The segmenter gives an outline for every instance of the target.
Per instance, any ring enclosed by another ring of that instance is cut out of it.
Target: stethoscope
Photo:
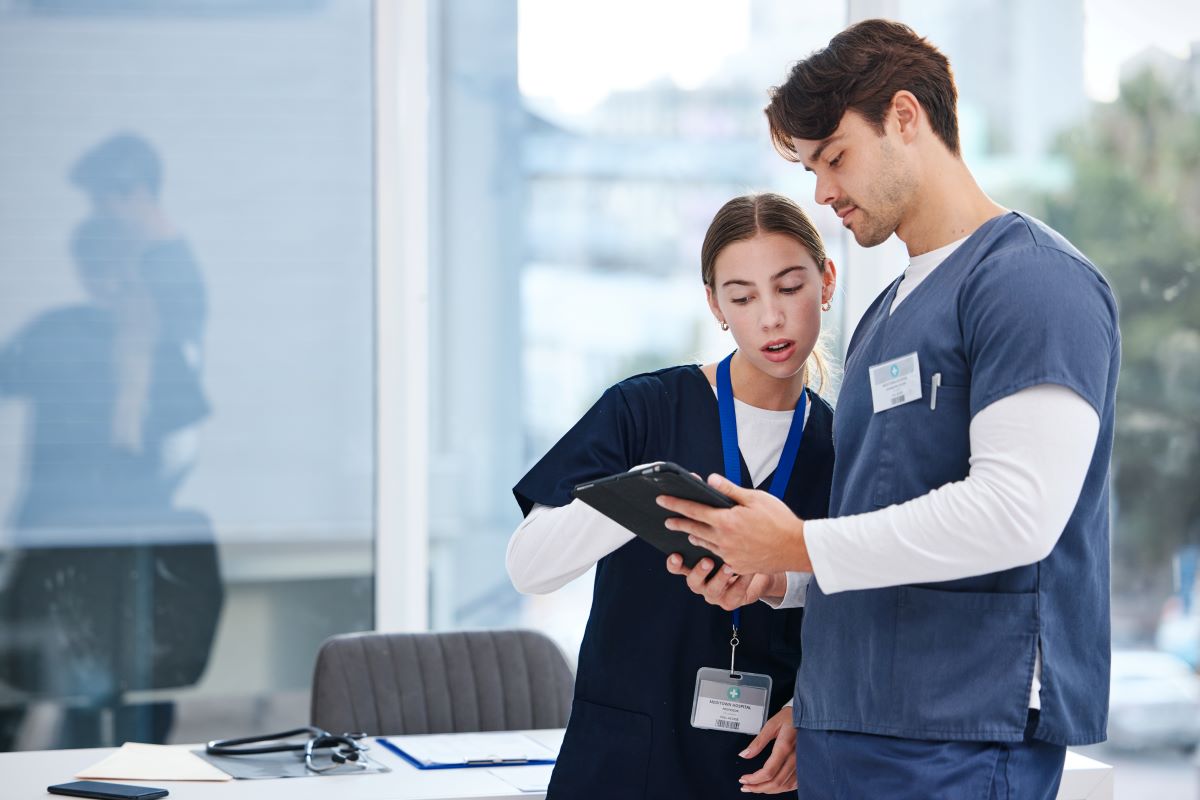
[[[335,735],[319,727],[307,726],[279,733],[208,741],[205,750],[208,754],[222,756],[237,756],[296,751],[303,751],[306,769],[318,773],[326,772],[346,765],[367,768],[362,752],[370,748],[360,742],[367,734],[358,732]],[[315,752],[326,748],[334,748],[330,754],[333,764],[319,767],[313,760]],[[309,738],[304,742],[289,742],[284,740],[306,734]]]

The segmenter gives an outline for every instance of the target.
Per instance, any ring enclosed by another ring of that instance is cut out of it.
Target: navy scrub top
[[[719,667],[729,663],[731,614],[705,602],[665,569],[665,555],[637,537],[598,561],[591,611],[580,650],[573,707],[563,745],[550,783],[548,797],[562,800],[743,797],[737,778],[761,767],[771,749],[748,761],[736,755],[751,741],[751,736],[692,728],[690,719],[696,673],[700,667]],[[717,401],[713,389],[699,367],[688,365],[636,376],[614,385],[513,489],[524,514],[536,504],[566,506],[573,486],[658,460],[671,460],[703,476],[724,471]],[[801,609],[775,611],[759,602],[742,609],[737,669],[770,674],[774,680],[769,712],[774,715],[790,697],[800,659]],[[795,468],[784,496],[785,503],[803,519],[827,516],[833,468],[832,409],[811,391],[809,417]],[[749,470],[742,460],[743,485],[749,485]]]

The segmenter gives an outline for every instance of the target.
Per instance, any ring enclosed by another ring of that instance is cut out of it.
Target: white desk
[[[380,745],[373,745],[370,756],[392,768],[393,772],[269,780],[245,780],[201,783],[154,781],[127,781],[169,789],[172,800],[311,800],[334,797],[344,800],[508,800],[517,796],[534,800],[544,797],[538,793],[522,793],[486,768],[451,770],[418,770]],[[45,793],[48,785],[72,781],[74,774],[102,759],[112,749],[86,749],[0,753],[0,795],[6,800],[54,797]],[[1113,767],[1069,751],[1058,800],[1113,800]],[[533,732],[531,736],[552,741],[561,731]]]
[[[524,793],[492,773],[490,768],[419,770],[372,739],[369,754],[374,760],[392,768],[390,773],[348,773],[302,778],[246,780],[219,782],[123,781],[127,783],[170,789],[169,800],[327,800],[332,797],[341,800],[506,800],[517,797],[537,799],[545,797],[539,793]],[[9,800],[56,797],[45,792],[48,785],[74,781],[73,775],[113,752],[112,748],[85,749],[0,753],[0,797]],[[555,739],[561,739],[561,730],[526,732],[549,746],[556,748]]]
[[[1112,766],[1068,750],[1066,757],[1064,772],[1057,800],[1114,800],[1114,772]]]

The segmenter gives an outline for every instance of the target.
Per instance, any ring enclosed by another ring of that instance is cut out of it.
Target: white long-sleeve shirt
[[[543,594],[555,591],[584,573],[600,559],[633,538],[632,533],[580,501],[574,500],[568,505],[556,508],[537,504],[512,535],[507,550],[506,563],[511,580],[518,591],[530,594]],[[756,486],[776,469],[793,417],[793,410],[778,411],[755,408],[735,398],[735,414],[739,436],[739,448]],[[806,404],[806,422],[809,408]]]
[[[1018,391],[981,409],[970,422],[970,465],[967,477],[907,502],[861,515],[805,522],[805,537],[817,582],[825,593],[948,580],[994,572],[1042,560],[1053,549],[1078,499],[1099,433],[1099,415],[1079,394],[1061,385],[1043,384]],[[628,541],[632,534],[578,501],[560,509],[535,508],[510,539],[507,562],[510,575],[519,590],[534,593],[553,591],[584,572],[600,558]],[[891,311],[961,244],[962,240],[913,259],[898,289]],[[802,605],[811,573],[788,573],[787,593],[779,607]],[[1038,707],[1040,652],[1029,704]],[[774,452],[774,464],[782,447],[784,431]],[[749,464],[748,441],[739,441]]]
[[[1097,437],[1099,420],[1093,408],[1073,391],[1052,384],[1025,389],[991,404],[976,415],[970,426],[971,457],[969,477],[906,503],[855,516],[805,522],[806,543],[823,591],[830,592],[945,580],[992,572],[1040,560],[1052,549],[1078,497]],[[509,575],[518,591],[531,594],[551,593],[585,572],[600,559],[633,538],[634,534],[578,500],[559,508],[536,505],[510,538],[506,560]],[[772,443],[755,448],[745,404],[738,404],[739,442],[755,483],[760,483],[776,464],[787,431],[786,417]],[[788,591],[780,607],[802,606],[810,573],[788,573]],[[790,412],[753,411],[790,417]]]
[[[1099,433],[1099,416],[1089,403],[1071,389],[1053,383],[1026,388],[990,404],[973,417],[969,427],[970,453],[968,477],[905,503],[855,516],[805,522],[805,538],[817,581],[825,593],[917,583],[943,581],[994,572],[1039,561],[1051,552],[1077,502]],[[964,242],[965,238],[911,259],[892,302],[891,312]]]
[[[1095,446],[1100,422],[1095,410],[1073,390],[1052,384],[1028,388],[991,404],[976,414],[970,425],[970,469],[966,479],[947,484],[913,500],[873,512],[832,519],[805,521],[805,540],[816,579],[824,593],[949,580],[990,573],[1037,562],[1051,552],[1077,502]]]
[[[848,518],[806,521],[806,541],[818,581],[826,593],[953,579],[992,572],[1041,560],[1053,548],[1077,500],[1100,430],[1098,414],[1082,397],[1066,387],[1046,384],[1030,387],[996,401],[977,413],[970,425],[970,470],[966,479],[942,487],[912,501]],[[511,537],[506,558],[509,574],[519,592],[550,593],[587,571],[595,562],[632,538],[632,533],[577,500],[559,509],[535,506]],[[756,485],[773,470],[783,446],[792,412],[760,410],[736,401],[739,443]],[[897,291],[892,310],[962,243],[964,239],[912,259]],[[780,607],[801,606],[811,573],[788,573],[788,590]]]

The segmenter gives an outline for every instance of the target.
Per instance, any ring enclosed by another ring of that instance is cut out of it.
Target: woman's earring
[[[722,331],[728,331],[729,327],[728,323],[723,320],[719,320],[719,324]]]
[[[821,304],[822,311],[827,312],[831,309],[831,302],[828,301]]]

